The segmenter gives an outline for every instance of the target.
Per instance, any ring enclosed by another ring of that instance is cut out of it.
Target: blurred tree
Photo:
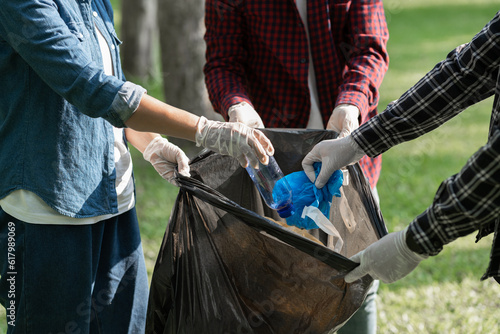
[[[158,0],[158,21],[164,94],[166,102],[175,106],[189,111],[198,115],[213,119],[219,118],[214,111],[208,98],[208,94],[204,80],[203,68],[205,61],[205,44],[203,37],[205,31],[204,22],[205,0]],[[191,144],[181,140],[171,139],[175,143],[183,148],[188,155],[199,150]]]
[[[176,106],[207,117],[212,111],[204,81],[203,68],[205,61],[205,44],[203,39],[204,31],[204,0],[185,0],[181,1],[169,0],[158,0],[158,23],[160,34],[161,59],[165,97],[168,102]]]
[[[121,0],[122,16],[121,35],[124,42],[121,48],[121,54],[123,66],[126,75],[142,80],[155,78],[154,71],[159,67],[155,65],[155,48],[158,44],[158,36],[160,49],[164,100],[172,105],[211,119],[221,119],[220,115],[214,112],[209,100],[204,80],[203,68],[205,61],[205,44],[203,37],[205,31],[204,22],[205,0]],[[194,147],[193,143],[173,138],[168,138],[173,142],[183,148],[189,156],[197,152],[199,148]]]
[[[154,59],[157,34],[157,22],[156,18],[157,12],[157,0],[121,0],[122,21],[121,28],[121,37],[125,42],[121,47],[121,51],[122,65],[126,75],[141,80],[145,80],[153,77],[155,69]]]

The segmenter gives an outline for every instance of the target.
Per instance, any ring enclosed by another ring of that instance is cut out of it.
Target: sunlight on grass
[[[379,333],[386,333],[498,333],[499,325],[497,320],[496,311],[500,305],[500,285],[492,279],[479,281],[486,269],[492,238],[487,236],[476,245],[474,234],[460,239],[445,247],[440,256],[432,257],[420,264],[419,268],[411,273],[405,278],[393,284],[382,284],[379,291]]]
[[[466,278],[460,284],[455,282],[447,282],[436,285],[413,286],[396,292],[385,290],[379,296],[380,300],[379,307],[379,333],[426,333],[430,334],[455,333],[479,333],[486,334],[499,332],[500,328],[496,313],[500,305],[500,286],[497,282],[490,280],[479,282],[475,279]]]
[[[446,0],[389,0],[384,1],[385,6],[394,10],[401,9],[413,8],[428,7],[440,6],[463,5],[472,5],[470,4],[479,5],[490,5],[495,2],[491,0],[453,0],[455,1]]]

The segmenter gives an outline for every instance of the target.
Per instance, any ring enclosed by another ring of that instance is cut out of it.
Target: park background
[[[404,279],[392,284],[381,284],[378,296],[378,333],[499,333],[500,285],[493,280],[479,281],[488,266],[492,237],[488,237],[475,244],[475,234],[460,239],[445,247],[439,255],[422,262],[418,268]],[[492,103],[491,98],[470,108],[437,130],[414,141],[397,146],[384,154],[382,172],[378,187],[381,203],[380,207],[389,232],[401,230],[430,204],[441,181],[447,177],[458,172],[472,154],[486,142]],[[390,66],[380,90],[379,112],[383,110],[387,104],[396,99],[458,45],[468,42],[500,9],[499,0],[387,0],[384,4],[390,35],[388,46],[390,58]],[[137,208],[149,278],[152,273],[159,249],[178,190],[162,179],[136,150],[132,148],[137,190]],[[161,71],[158,59],[154,65],[158,72],[149,77],[128,77],[143,84],[153,96],[170,102],[165,93],[177,82],[165,80],[167,73]],[[121,8],[122,0],[113,0],[117,30],[120,38]],[[5,311],[2,307],[0,311],[0,334],[6,333]],[[190,156],[196,153],[190,145],[186,150]],[[201,114],[198,110],[189,110]]]

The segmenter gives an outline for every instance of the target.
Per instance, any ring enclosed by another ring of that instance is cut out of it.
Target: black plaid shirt
[[[395,145],[418,137],[436,128],[468,107],[490,96],[495,96],[492,112],[488,142],[473,155],[459,173],[448,178],[440,186],[430,207],[416,218],[410,225],[410,234],[423,253],[436,256],[445,245],[458,238],[479,230],[478,238],[495,231],[489,268],[483,277],[500,276],[500,243],[498,218],[500,217],[500,98],[500,11],[470,42],[455,49],[446,58],[382,113],[369,121],[353,132],[353,137],[369,156],[377,156]]]

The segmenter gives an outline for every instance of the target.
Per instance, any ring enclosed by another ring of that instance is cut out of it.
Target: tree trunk
[[[156,19],[157,9],[157,0],[122,0],[122,14],[121,37],[124,42],[121,49],[122,66],[126,75],[142,81],[151,78],[155,72],[154,59],[155,61],[155,49],[157,33],[157,23]]]
[[[204,80],[203,68],[205,61],[205,44],[203,37],[205,31],[204,22],[204,0],[158,0],[158,23],[160,34],[161,59],[165,101],[174,106],[211,119],[220,119],[214,112],[209,100]],[[188,155],[194,151],[200,151],[190,144],[177,140],[172,140],[186,151]]]

